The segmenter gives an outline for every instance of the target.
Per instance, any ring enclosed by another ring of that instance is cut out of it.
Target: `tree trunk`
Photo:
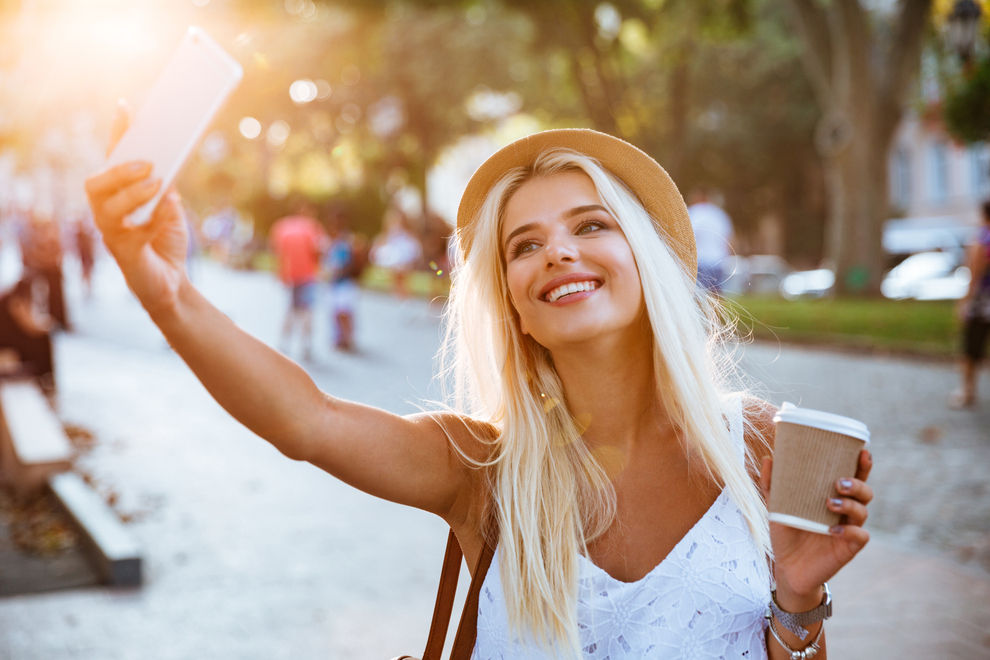
[[[888,144],[872,138],[868,133],[861,139],[853,138],[849,146],[839,154],[825,158],[824,165],[827,191],[830,203],[826,227],[825,254],[827,262],[836,271],[836,292],[840,294],[859,295],[878,295],[885,258],[882,246],[882,227],[887,215],[887,184],[886,167]]]
[[[932,0],[902,0],[886,39],[873,24],[882,17],[870,14],[855,0],[834,0],[826,4],[810,0],[791,0],[795,21],[804,42],[803,61],[824,116],[816,132],[816,146],[823,160],[829,204],[824,251],[836,274],[836,291],[841,294],[878,295],[885,262],[882,240],[883,225],[887,219],[887,155],[896,127],[901,119],[907,90],[920,64],[920,44]]]

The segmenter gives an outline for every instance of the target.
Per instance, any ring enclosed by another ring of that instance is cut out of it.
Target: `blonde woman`
[[[837,484],[843,496],[828,503],[845,521],[826,536],[768,524],[761,492],[770,482],[773,410],[767,405],[723,393],[716,352],[696,290],[693,236],[683,200],[662,167],[630,144],[594,131],[570,129],[538,133],[501,149],[476,171],[461,201],[456,239],[457,252],[443,355],[454,390],[449,412],[402,417],[325,394],[292,362],[240,330],[196,292],[183,273],[184,225],[174,193],[166,198],[147,227],[129,227],[125,216],[155,193],[146,164],[128,164],[94,175],[86,184],[95,218],[129,285],[168,340],[223,407],[291,459],[305,460],[374,495],[433,512],[450,524],[471,566],[494,546],[495,557],[482,579],[474,658],[659,658],[824,657],[825,583],[865,545],[870,456],[863,452],[857,473]]]

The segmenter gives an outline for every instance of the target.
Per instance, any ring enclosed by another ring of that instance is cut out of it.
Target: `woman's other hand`
[[[836,484],[838,497],[830,498],[826,504],[831,511],[841,514],[840,522],[826,535],[797,529],[771,522],[771,538],[774,554],[774,576],[777,584],[778,602],[786,608],[785,600],[808,601],[820,600],[820,586],[831,578],[865,546],[869,539],[869,534],[864,528],[868,515],[867,506],[873,498],[873,490],[866,482],[872,467],[872,455],[864,449],[859,456],[856,473],[853,477],[840,479]],[[772,468],[772,458],[763,458],[761,485],[765,497],[768,497]],[[803,611],[796,606],[792,611]]]
[[[130,288],[149,312],[168,306],[175,302],[180,285],[185,276],[184,267],[188,244],[187,227],[178,195],[173,189],[162,197],[149,222],[143,225],[133,225],[126,220],[127,216],[152,198],[161,186],[161,180],[150,178],[151,164],[142,162],[128,162],[109,168],[88,178],[85,187],[94,220],[108,249],[118,263]],[[125,132],[129,122],[126,106],[120,104],[115,114],[108,153]]]

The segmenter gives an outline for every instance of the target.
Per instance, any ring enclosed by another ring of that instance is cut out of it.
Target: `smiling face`
[[[604,207],[590,178],[582,172],[564,172],[530,179],[520,186],[507,202],[500,236],[510,297],[519,317],[522,331],[550,350],[609,336],[621,338],[627,333],[644,331],[643,295],[636,263],[628,243],[616,220]]]

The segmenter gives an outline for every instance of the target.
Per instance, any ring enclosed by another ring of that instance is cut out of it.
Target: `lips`
[[[572,294],[597,290],[602,284],[600,279],[588,274],[572,274],[553,279],[543,287],[539,297],[542,301],[552,303]]]

